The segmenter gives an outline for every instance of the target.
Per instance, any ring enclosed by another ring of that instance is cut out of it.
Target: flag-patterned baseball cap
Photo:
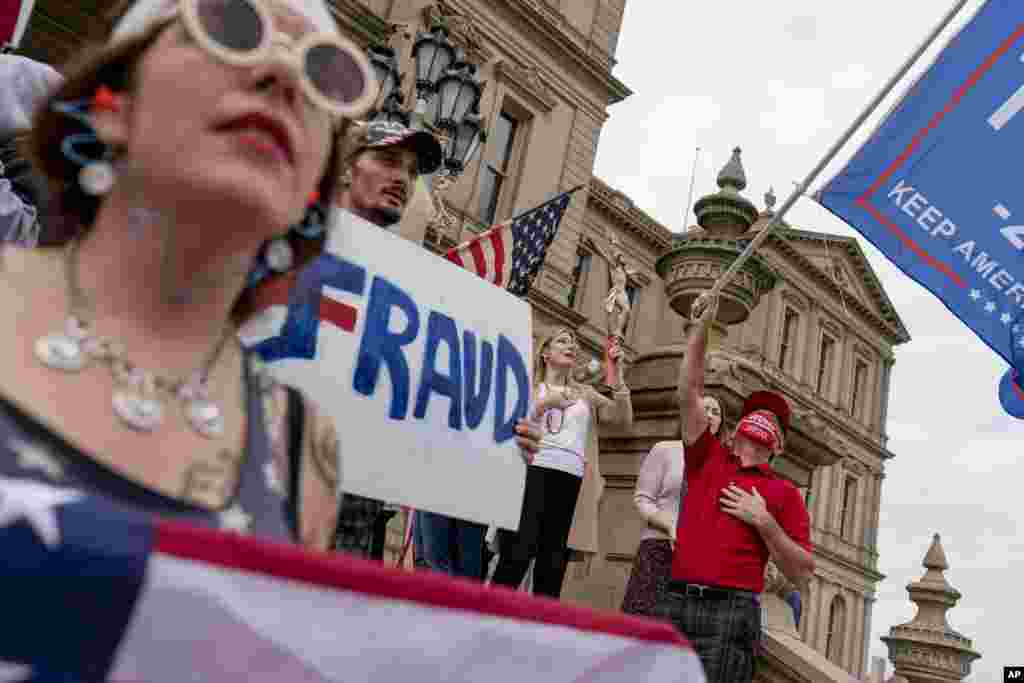
[[[418,160],[418,172],[422,175],[428,175],[434,173],[441,165],[443,157],[443,151],[440,144],[432,134],[424,130],[414,130],[396,122],[372,121],[365,125],[364,131],[357,143],[357,152],[365,149],[389,147],[396,145],[407,146],[416,153]]]

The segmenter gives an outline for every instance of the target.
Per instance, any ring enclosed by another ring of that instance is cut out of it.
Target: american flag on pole
[[[533,280],[543,263],[548,248],[553,240],[573,193],[581,188],[577,187],[555,197],[541,205],[503,223],[495,225],[471,240],[448,251],[447,259],[520,297],[527,296]]]
[[[615,613],[602,613],[427,572],[413,574],[355,558],[307,552],[294,547],[157,519],[75,490],[0,477],[0,593],[8,617],[0,621],[0,681],[55,683],[106,681],[114,683],[282,683],[370,682],[607,683],[626,681],[704,681],[696,654],[668,624]]]
[[[0,46],[9,45],[17,47],[27,27],[36,0],[3,0],[0,4]]]

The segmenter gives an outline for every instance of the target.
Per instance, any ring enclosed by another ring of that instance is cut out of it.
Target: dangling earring
[[[116,175],[112,162],[113,154],[109,146],[103,143],[97,135],[90,115],[91,111],[102,111],[119,112],[122,104],[121,99],[106,86],[100,86],[92,98],[67,102],[56,102],[52,105],[55,110],[73,119],[86,128],[87,132],[68,135],[61,143],[61,150],[64,156],[80,167],[78,182],[83,192],[91,196],[102,196],[110,191],[116,179]],[[82,150],[88,146],[99,146],[102,150],[100,155],[91,155]]]
[[[352,178],[351,171],[346,171],[342,176],[340,180],[340,184],[345,187],[351,186],[352,182]]]
[[[290,229],[306,239],[316,239],[322,236],[326,229],[326,212],[322,204],[318,201],[313,201],[310,204],[302,220]]]

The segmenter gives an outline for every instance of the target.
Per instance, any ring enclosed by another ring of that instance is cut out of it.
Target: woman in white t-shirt
[[[644,460],[639,471],[634,496],[634,503],[645,524],[622,605],[622,612],[652,617],[655,605],[669,578],[676,535],[676,529],[680,508],[686,493],[683,441],[657,442]],[[721,406],[713,396],[705,396],[703,402],[711,433],[717,435],[721,424]]]
[[[633,418],[630,394],[622,376],[622,363],[615,363],[619,369],[612,400],[571,378],[577,359],[578,344],[574,332],[562,327],[540,344],[534,370],[534,405],[530,417],[541,424],[542,437],[540,447],[528,468],[524,499],[518,532],[501,531],[499,537],[500,556],[491,583],[516,588],[521,584],[531,560],[534,560],[533,593],[559,598],[566,568],[568,537],[586,465],[585,448],[591,430],[595,429],[597,421],[630,426]],[[608,355],[614,362],[622,357],[621,347],[614,346]]]

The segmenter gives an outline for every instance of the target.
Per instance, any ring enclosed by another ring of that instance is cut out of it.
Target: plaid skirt
[[[654,616],[655,606],[664,594],[671,570],[672,556],[671,544],[668,540],[656,539],[644,539],[639,545],[623,601],[622,612],[642,616]]]

